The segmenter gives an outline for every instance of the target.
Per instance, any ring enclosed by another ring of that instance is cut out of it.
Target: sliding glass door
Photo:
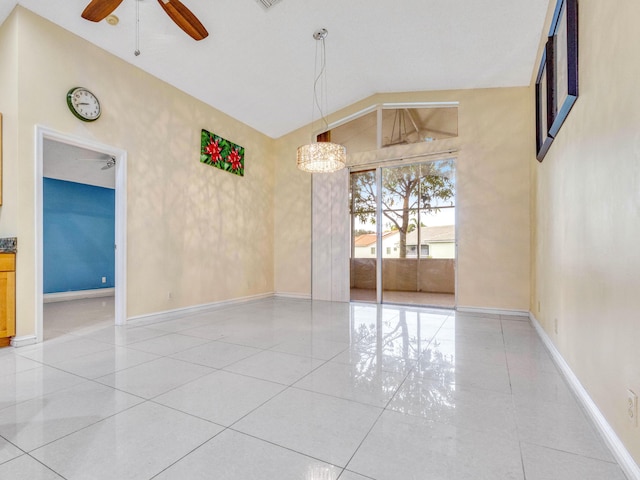
[[[379,252],[377,209],[377,191],[378,187],[377,177],[378,173],[375,169],[350,173],[351,246],[350,267],[350,273],[351,301],[358,301],[377,302],[377,260]]]
[[[455,307],[455,161],[451,159],[442,160],[391,167],[382,167],[372,170],[351,173],[351,219],[352,233],[351,266],[351,300]]]

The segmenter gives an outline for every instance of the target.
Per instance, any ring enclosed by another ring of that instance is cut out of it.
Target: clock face
[[[101,113],[101,110],[99,102],[96,96],[88,90],[82,87],[77,87],[70,90],[67,95],[67,103],[72,112],[75,116],[84,121],[94,121],[98,119]]]

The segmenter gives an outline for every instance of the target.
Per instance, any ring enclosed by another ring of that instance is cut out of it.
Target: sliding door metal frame
[[[376,226],[377,224],[376,232],[377,246],[378,244],[376,259],[376,303],[381,304],[383,300],[382,297],[383,282],[382,271],[382,255],[383,251],[382,244],[382,168],[377,166],[376,171]]]

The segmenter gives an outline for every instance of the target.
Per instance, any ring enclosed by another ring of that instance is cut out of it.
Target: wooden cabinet
[[[10,338],[15,335],[15,253],[0,253],[0,348],[10,344]]]

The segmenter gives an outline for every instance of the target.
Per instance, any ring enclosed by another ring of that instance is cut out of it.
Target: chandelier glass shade
[[[297,152],[297,165],[300,170],[311,173],[331,173],[339,170],[345,167],[346,163],[346,148],[342,145],[329,142],[317,142],[298,147]]]
[[[297,152],[297,167],[301,170],[311,173],[331,173],[340,170],[346,166],[346,147],[335,143],[320,141],[311,143],[298,147]],[[314,84],[314,106],[318,106],[324,125],[328,130],[328,124],[322,110],[323,103],[326,103],[326,93],[323,98],[318,99],[318,85],[320,85],[320,89],[321,96],[326,90],[326,62],[325,39],[328,33],[326,29],[321,29],[314,32],[313,37],[317,40],[321,50],[321,63],[320,72],[316,77]],[[312,108],[312,126],[313,124],[313,110]],[[316,49],[316,59],[318,54]]]

